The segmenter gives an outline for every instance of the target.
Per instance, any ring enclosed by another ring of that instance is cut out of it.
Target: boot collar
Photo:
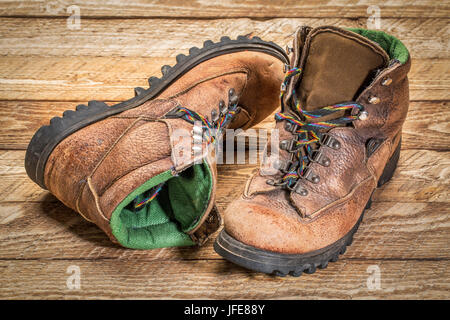
[[[381,46],[375,42],[370,40],[367,38],[354,32],[344,29],[332,26],[324,26],[313,28],[306,26],[302,26],[296,31],[293,42],[293,49],[290,58],[290,64],[289,68],[297,68],[303,70],[304,69],[308,58],[312,40],[319,34],[325,32],[330,32],[341,35],[343,37],[349,38],[368,46],[383,58],[387,67],[389,60],[389,56]],[[290,79],[288,84],[286,84],[286,92],[283,98],[284,105],[288,105],[288,102],[292,97],[294,90],[302,79],[302,72],[300,74]],[[343,101],[336,101],[333,103],[338,103]],[[286,110],[282,110],[282,112],[286,112]]]

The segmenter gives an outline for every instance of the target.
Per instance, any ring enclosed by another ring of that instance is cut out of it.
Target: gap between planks
[[[0,280],[0,297],[9,299],[28,298],[120,298],[223,299],[263,299],[360,298],[396,299],[439,298],[444,299],[449,297],[449,283],[442,280],[450,277],[449,261],[345,261],[329,264],[328,268],[318,271],[311,275],[303,275],[298,278],[290,277],[282,278],[249,271],[225,261],[179,261],[168,264],[163,261],[150,263],[143,261],[118,261],[113,264],[108,261],[82,261],[0,261],[0,268],[3,276]],[[81,290],[68,290],[66,284],[68,276],[67,267],[77,265],[81,273]],[[370,274],[368,267],[376,265],[380,269],[381,287],[378,291],[370,291],[366,285]],[[20,274],[20,281],[17,281],[17,274]]]
[[[427,16],[436,17],[448,17],[450,13],[450,6],[445,3],[431,0],[421,0],[406,4],[400,1],[381,2],[372,0],[362,2],[357,0],[336,1],[316,0],[312,6],[310,1],[300,0],[287,0],[282,2],[257,0],[249,4],[236,1],[195,1],[173,0],[168,4],[159,1],[147,2],[149,1],[137,0],[127,1],[125,6],[117,2],[93,0],[88,2],[77,0],[72,0],[70,4],[79,6],[81,16],[86,17],[161,17],[169,19],[180,18],[203,19],[229,17],[227,18],[250,17],[262,19],[269,17],[316,17],[320,18],[336,16],[350,18],[363,17],[367,18],[375,12],[368,11],[369,7],[375,5],[379,10],[382,17],[396,16],[415,18]],[[64,17],[68,15],[66,8],[69,4],[52,3],[47,5],[36,1],[24,0],[26,1],[0,1],[0,15],[9,16],[39,17],[41,16]]]

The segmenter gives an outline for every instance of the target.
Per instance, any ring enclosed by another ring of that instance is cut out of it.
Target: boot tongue
[[[367,79],[371,77],[376,70],[387,66],[389,61],[387,53],[376,43],[355,33],[343,29],[332,27],[323,27],[312,30],[307,36],[302,56],[300,60],[300,65],[302,72],[300,83],[296,85],[296,93],[304,110],[313,110],[330,105],[354,100]]]

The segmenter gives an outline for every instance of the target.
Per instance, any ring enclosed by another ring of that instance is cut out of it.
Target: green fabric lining
[[[212,174],[208,165],[204,163],[192,166],[174,177],[170,169],[154,177],[143,184],[128,195],[116,208],[112,214],[110,224],[113,234],[123,246],[135,249],[150,249],[177,246],[187,246],[195,244],[187,233],[197,226],[203,215],[210,200],[212,188]],[[134,210],[134,199],[140,201],[146,198],[153,187],[165,182],[156,198],[139,210]]]
[[[391,59],[395,59],[399,60],[402,64],[406,63],[409,57],[409,53],[406,47],[400,40],[393,36],[389,35],[382,31],[376,30],[370,30],[359,28],[347,28],[347,30],[354,32],[371,40],[379,44],[388,54]]]

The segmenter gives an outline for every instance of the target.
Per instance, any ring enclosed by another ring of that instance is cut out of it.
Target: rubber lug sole
[[[284,50],[273,42],[266,42],[257,37],[249,38],[240,35],[235,41],[227,37],[222,37],[220,41],[216,43],[210,40],[205,41],[202,48],[192,47],[188,56],[181,54],[176,57],[177,64],[173,66],[166,65],[161,68],[162,78],[150,77],[148,80],[150,88],[146,89],[139,87],[135,89],[135,97],[126,101],[110,106],[98,101],[91,101],[86,105],[78,105],[75,111],[70,110],[63,113],[63,117],[56,117],[50,120],[50,124],[42,127],[35,133],[28,146],[25,158],[25,166],[27,174],[32,180],[45,189],[44,176],[45,166],[48,158],[53,150],[63,139],[82,128],[111,116],[139,106],[145,102],[155,98],[182,75],[201,63],[218,56],[235,52],[246,51],[256,51],[265,53],[278,58],[284,63],[288,63],[288,58]]]
[[[304,273],[311,274],[315,272],[317,268],[322,269],[326,268],[330,262],[336,262],[339,258],[339,256],[345,253],[347,246],[351,245],[353,241],[353,237],[357,230],[363,218],[366,209],[370,209],[372,202],[372,194],[364,209],[355,225],[352,228],[344,237],[324,248],[304,254],[285,254],[268,251],[256,248],[245,244],[235,239],[224,230],[220,232],[214,244],[214,248],[216,252],[227,260],[248,269],[278,276],[284,276],[289,275],[297,277]],[[400,153],[401,141],[386,165],[378,182],[378,188],[391,179],[397,166]]]

